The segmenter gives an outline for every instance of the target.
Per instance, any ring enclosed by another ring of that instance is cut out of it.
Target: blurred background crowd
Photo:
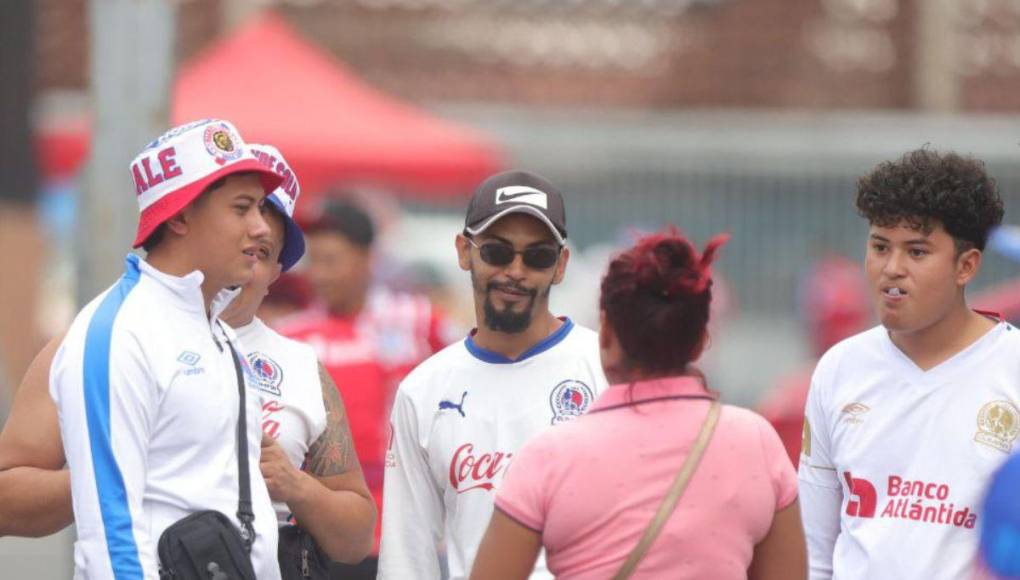
[[[552,292],[552,310],[593,328],[597,324],[596,289],[608,256],[641,233],[672,222],[699,243],[722,230],[733,234],[716,267],[719,279],[706,373],[727,402],[761,408],[776,424],[796,461],[806,381],[815,358],[832,343],[873,323],[860,269],[866,225],[853,211],[854,180],[874,165],[926,144],[984,159],[1006,199],[1006,223],[1020,223],[1020,0],[191,0],[12,0],[4,4],[0,58],[0,246],[6,253],[0,280],[0,425],[25,366],[45,340],[62,332],[81,303],[116,280],[137,219],[128,161],[143,144],[172,125],[209,116],[230,119],[250,141],[274,144],[286,155],[303,186],[297,214],[310,231],[309,257],[271,290],[263,316],[283,326],[327,314],[346,324],[349,351],[365,336],[384,359],[378,384],[391,385],[421,354],[403,348],[389,297],[411,295],[427,311],[424,336],[432,349],[462,336],[473,323],[469,280],[457,267],[453,244],[471,188],[494,171],[518,166],[542,174],[565,191],[572,254],[565,282]],[[972,296],[974,304],[1020,318],[1020,276],[1006,236],[994,239]],[[56,578],[68,567],[69,543],[61,538],[47,543],[0,539],[0,568],[25,565],[23,577]],[[342,347],[319,344],[320,357],[343,359]],[[359,215],[352,229],[320,227]],[[334,378],[351,406],[340,363]]]

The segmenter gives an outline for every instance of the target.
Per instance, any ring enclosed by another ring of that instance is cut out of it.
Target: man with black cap
[[[494,493],[517,450],[540,430],[582,414],[607,384],[600,365],[597,333],[549,312],[549,297],[552,286],[562,281],[569,258],[564,201],[557,188],[541,177],[524,171],[510,171],[492,176],[477,187],[467,211],[464,231],[455,238],[459,265],[471,275],[477,326],[467,337],[426,360],[405,379],[398,390],[391,417],[391,438],[386,464],[380,579],[441,578],[440,545],[445,542],[450,579],[467,578],[493,506]],[[541,558],[532,578],[551,578]]]

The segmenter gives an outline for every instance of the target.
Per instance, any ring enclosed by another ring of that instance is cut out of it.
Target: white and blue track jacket
[[[50,375],[50,392],[58,407],[62,439],[70,471],[78,540],[75,545],[75,580],[158,580],[157,541],[167,527],[196,510],[215,509],[237,522],[238,474],[236,433],[239,403],[235,368],[226,340],[230,339],[242,354],[232,331],[216,322],[216,317],[236,293],[222,292],[212,306],[212,322],[207,318],[200,286],[204,276],[198,271],[183,277],[168,276],[131,254],[123,278],[80,311],[54,359]],[[248,451],[256,540],[251,554],[259,580],[278,580],[276,517],[260,470],[261,398],[248,377],[246,398]]]

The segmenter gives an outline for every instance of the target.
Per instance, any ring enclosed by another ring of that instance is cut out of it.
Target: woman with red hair
[[[540,549],[546,549],[549,569],[559,578],[783,579],[806,579],[806,551],[797,500],[796,475],[776,433],[763,418],[745,409],[721,405],[694,364],[706,345],[712,282],[710,266],[725,237],[716,237],[701,254],[675,228],[643,239],[613,259],[601,285],[600,359],[611,385],[585,416],[547,430],[517,453],[495,500],[496,509],[475,561],[471,578],[491,580],[528,578]]]

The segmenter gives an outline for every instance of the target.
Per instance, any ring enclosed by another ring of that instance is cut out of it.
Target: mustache
[[[486,287],[487,294],[495,290],[499,290],[509,292],[513,292],[526,294],[530,297],[535,297],[537,294],[537,289],[530,289],[518,284],[511,282],[500,283],[498,282],[489,282]]]

